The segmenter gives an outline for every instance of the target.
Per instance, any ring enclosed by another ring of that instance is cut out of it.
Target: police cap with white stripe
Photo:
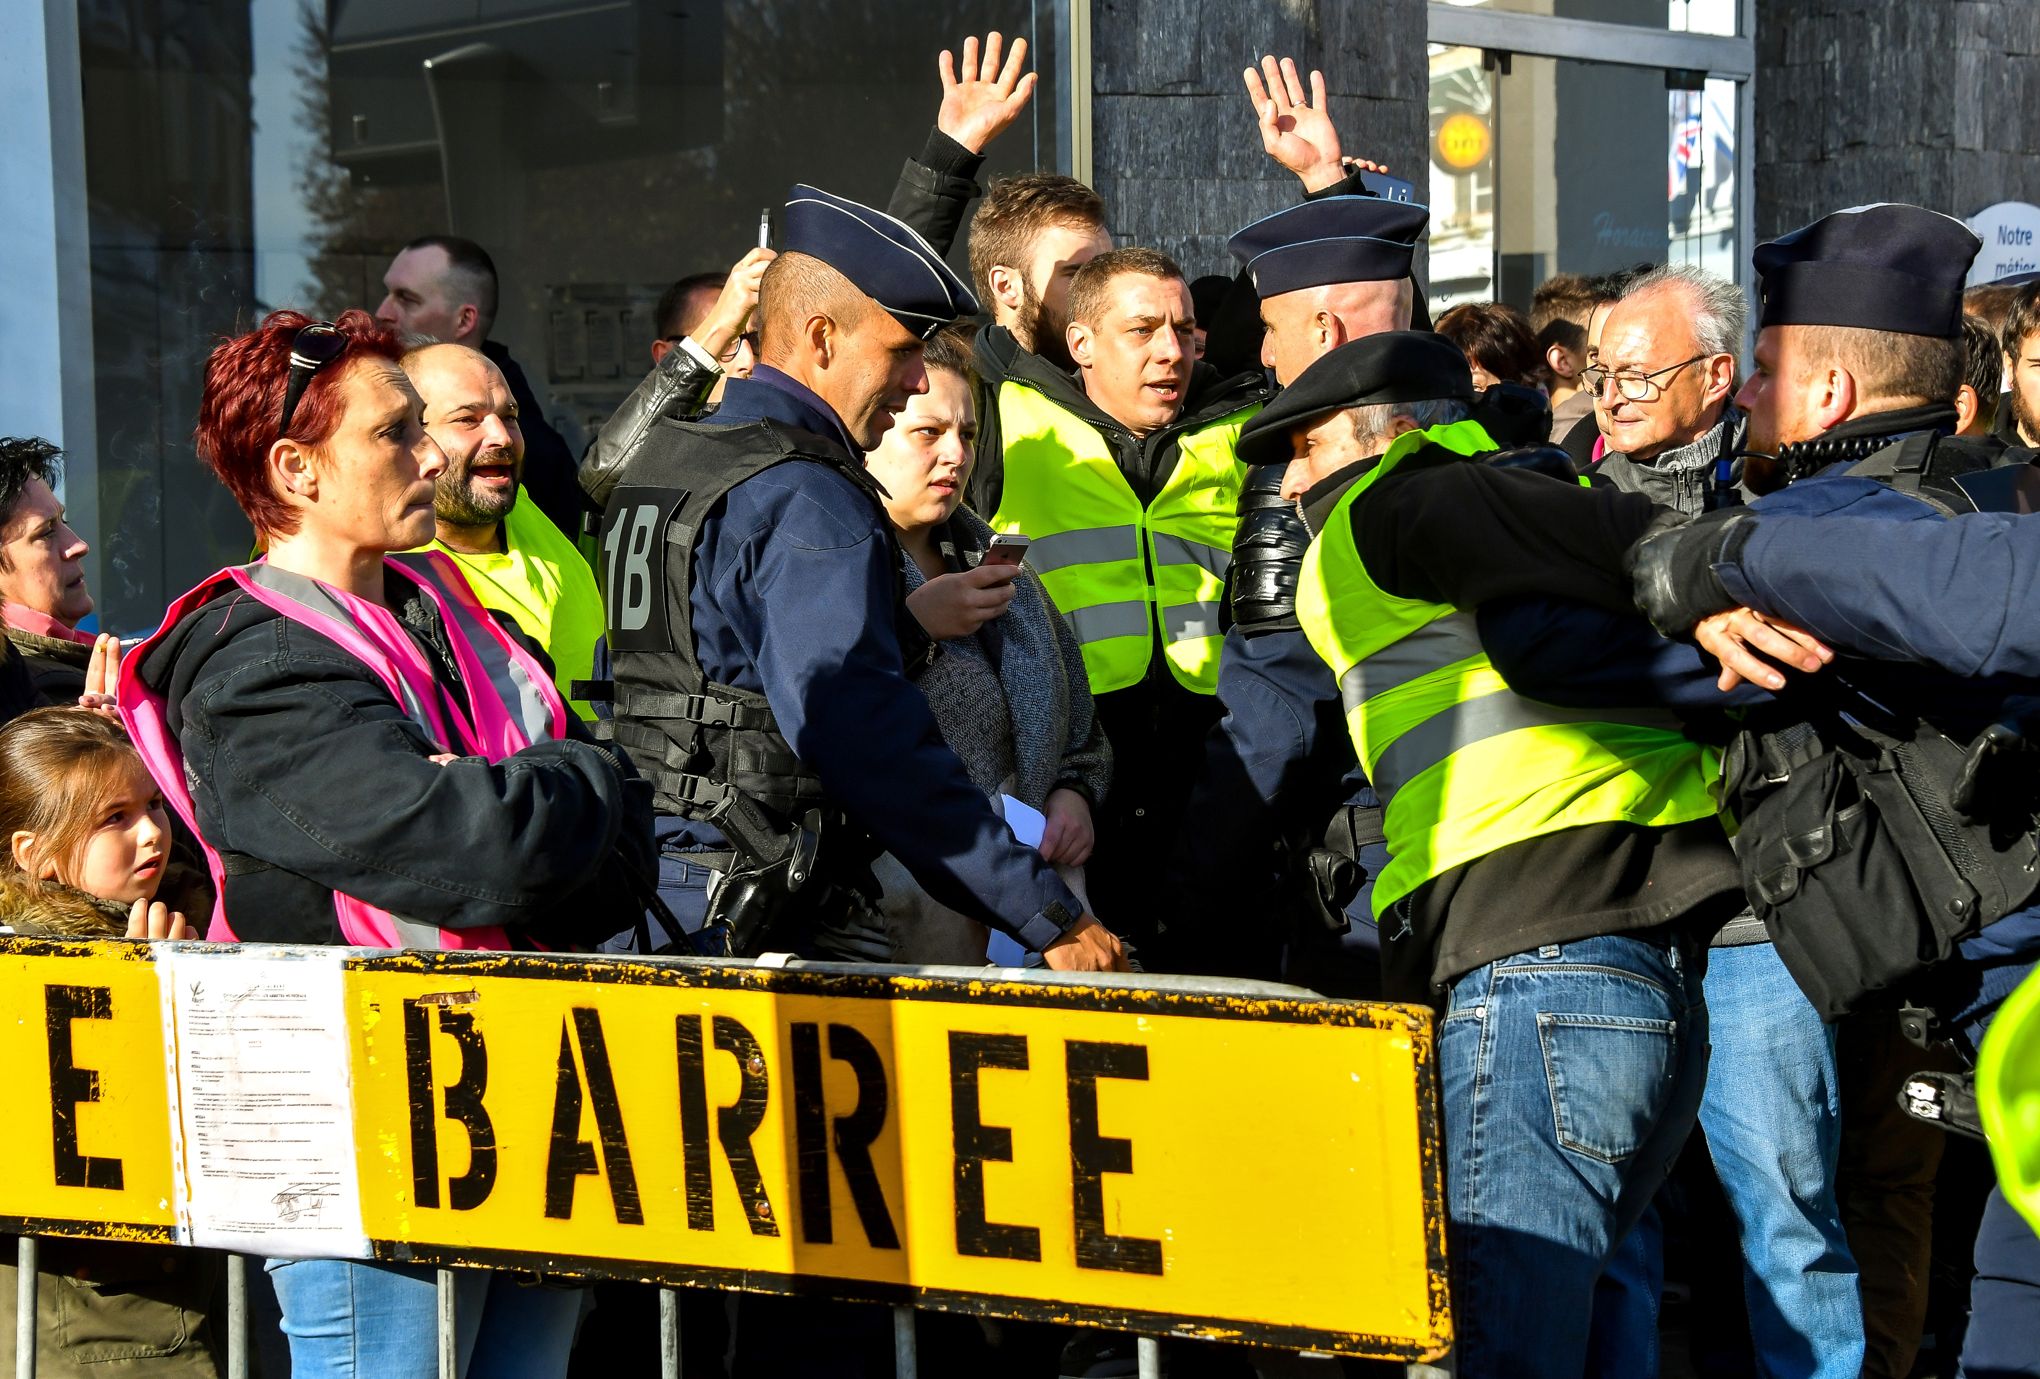
[[[1760,326],[1815,325],[1850,327],[1942,338],[1961,336],[1964,280],[1982,242],[1961,220],[1903,203],[1881,203],[1840,210],[1756,248],[1752,261],[1759,278]]]
[[[1285,463],[1292,458],[1290,432],[1299,425],[1313,424],[1328,413],[1355,407],[1386,403],[1449,400],[1471,403],[1474,397],[1469,365],[1461,350],[1437,333],[1400,330],[1367,336],[1337,347],[1316,360],[1242,428],[1235,446],[1236,457],[1251,465]]]
[[[1307,201],[1254,222],[1231,236],[1227,248],[1246,270],[1262,298],[1335,283],[1408,279],[1415,248],[1428,223],[1428,207],[1371,196],[1345,195]]]
[[[920,234],[894,217],[805,184],[793,186],[784,211],[782,249],[815,257],[843,275],[917,338],[926,339],[945,323],[978,313],[979,305],[970,290]]]

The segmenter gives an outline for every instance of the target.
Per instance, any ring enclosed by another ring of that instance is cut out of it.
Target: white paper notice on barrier
[[[172,949],[157,956],[168,1028],[180,1074],[171,1090],[179,1230],[192,1244],[270,1256],[356,1258],[367,1256],[353,1154],[353,1106],[342,970],[345,949],[296,949],[258,958],[233,950]]]

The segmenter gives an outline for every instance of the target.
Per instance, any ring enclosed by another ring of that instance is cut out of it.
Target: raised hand
[[[752,249],[733,266],[717,299],[695,333],[695,342],[713,356],[720,358],[730,350],[749,323],[759,300],[760,287],[765,270],[777,255],[774,250],[760,247]]]
[[[936,124],[940,131],[974,153],[980,153],[1019,117],[1033,95],[1038,78],[1033,72],[1022,73],[1029,45],[1024,38],[1016,38],[1002,66],[1003,36],[994,30],[984,39],[981,62],[979,39],[969,36],[963,45],[960,75],[950,51],[945,49],[938,59],[943,94]]]
[[[1247,91],[1256,111],[1264,152],[1301,179],[1307,191],[1320,191],[1343,180],[1349,174],[1338,134],[1331,120],[1323,73],[1314,69],[1310,74],[1310,94],[1307,98],[1294,59],[1263,56],[1259,70],[1249,66],[1243,73]],[[1370,171],[1387,172],[1386,166],[1366,160],[1355,160],[1356,165]]]

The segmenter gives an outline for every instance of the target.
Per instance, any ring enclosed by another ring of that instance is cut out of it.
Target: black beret
[[[941,326],[960,317],[975,315],[980,308],[971,291],[917,232],[894,217],[802,183],[791,190],[783,218],[783,249],[812,256],[834,268],[919,339],[926,339]]]
[[[1254,222],[1230,237],[1227,250],[1244,266],[1262,298],[1329,284],[1409,278],[1415,246],[1428,224],[1428,207],[1371,196],[1347,195],[1310,200]]]
[[[1787,325],[1843,326],[1943,338],[1960,336],[1964,281],[1982,242],[1964,223],[1946,215],[1901,203],[1883,203],[1840,210],[1757,248],[1752,261],[1760,280],[1760,326]]]
[[[1474,394],[1466,355],[1444,337],[1429,332],[1403,331],[1376,334],[1343,344],[1315,361],[1242,428],[1236,444],[1236,457],[1250,465],[1285,463],[1292,458],[1290,430],[1338,410],[1382,403],[1455,400],[1471,404]]]

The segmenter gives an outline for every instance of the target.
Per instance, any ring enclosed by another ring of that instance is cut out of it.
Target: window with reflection
[[[984,175],[1066,164],[1065,0],[515,0],[258,0],[202,5],[163,0],[80,0],[97,416],[101,624],[124,632],[152,627],[167,599],[249,550],[246,522],[196,460],[190,442],[204,357],[217,340],[285,304],[327,316],[350,306],[377,307],[391,254],[419,234],[450,232],[480,241],[497,263],[502,291],[492,336],[524,367],[550,420],[577,450],[650,364],[654,302],[677,278],[726,268],[758,241],[760,214],[800,180],[883,206],[905,159],[919,152],[940,101],[935,55],[989,29],[1029,39],[1040,84],[1029,112],[993,149]]]

